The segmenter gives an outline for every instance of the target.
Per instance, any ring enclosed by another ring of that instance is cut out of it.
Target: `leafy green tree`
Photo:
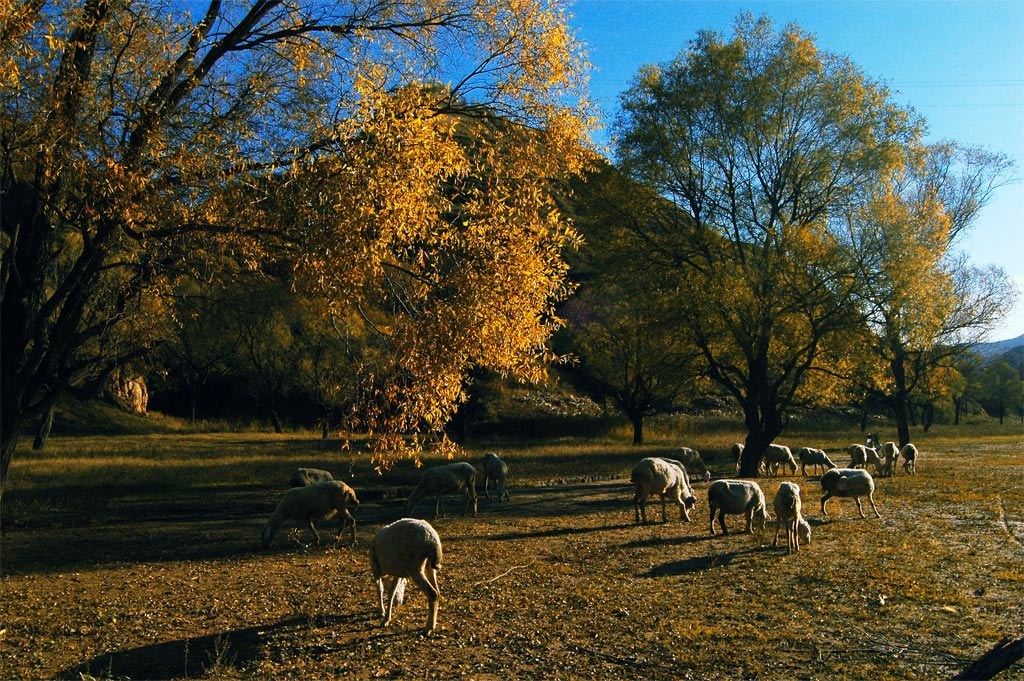
[[[165,295],[183,273],[209,279],[224,258],[252,270],[287,262],[295,285],[319,293],[336,310],[357,311],[389,347],[388,364],[368,373],[398,408],[374,424],[382,463],[409,451],[403,433],[438,433],[461,396],[461,376],[476,363],[504,372],[536,371],[541,350],[554,325],[553,305],[564,294],[562,248],[574,238],[547,195],[547,181],[577,167],[590,118],[582,93],[586,65],[559,0],[444,0],[337,3],[264,0],[186,4],[172,13],[162,3],[28,0],[0,4],[0,314],[0,493],[21,431],[65,392],[93,393],[115,367],[150,353],[159,340]],[[462,261],[466,268],[437,266]]]
[[[1019,372],[1006,361],[999,361],[985,368],[982,380],[982,393],[983,405],[989,414],[999,419],[999,423],[1003,425],[1004,419],[1007,415],[1013,414],[1024,421],[1024,382]]]
[[[622,97],[622,110],[615,125],[619,166],[690,217],[677,228],[644,229],[638,236],[643,256],[677,287],[679,306],[675,317],[680,332],[699,347],[709,376],[735,399],[744,412],[747,435],[740,475],[755,477],[764,450],[785,427],[787,411],[800,401],[800,392],[829,338],[849,328],[857,280],[836,221],[842,210],[900,160],[904,147],[918,139],[919,124],[909,112],[894,104],[888,90],[865,75],[844,58],[819,51],[811,38],[794,25],[776,31],[768,19],[739,18],[731,39],[703,31],[672,63],[645,67]]]

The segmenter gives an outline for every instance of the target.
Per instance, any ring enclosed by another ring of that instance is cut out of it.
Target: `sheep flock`
[[[495,453],[488,451],[478,462],[460,461],[427,468],[397,513],[400,517],[377,530],[369,544],[370,573],[377,589],[379,612],[383,626],[390,626],[396,608],[403,603],[406,582],[411,580],[427,598],[426,635],[437,630],[440,593],[437,577],[442,564],[442,539],[437,529],[425,520],[412,517],[423,500],[434,499],[434,522],[444,522],[443,496],[459,495],[464,498],[463,516],[478,514],[477,482],[481,478],[486,499],[491,500],[490,485],[493,481],[498,502],[508,502],[509,465]],[[696,485],[708,484],[701,496],[706,499],[710,535],[716,536],[716,522],[723,536],[728,534],[726,515],[742,516],[744,534],[758,534],[774,526],[775,532],[771,547],[777,546],[780,533],[786,535],[786,554],[797,554],[811,542],[811,527],[802,495],[811,493],[809,485],[786,480],[776,484],[770,497],[754,479],[714,479],[699,452],[686,446],[671,450],[671,457],[647,457],[638,461],[630,473],[629,484],[633,492],[634,524],[647,525],[646,501],[653,496],[661,499],[661,523],[669,523],[665,502],[670,501],[679,508],[680,522],[690,522],[690,512],[699,505]],[[872,433],[865,444],[852,444],[841,453],[851,457],[847,467],[839,467],[824,450],[812,447],[799,448],[795,457],[789,447],[773,443],[765,449],[760,468],[762,478],[783,475],[808,477],[810,473],[820,473],[821,500],[819,526],[826,526],[827,502],[833,498],[853,498],[861,518],[866,518],[860,500],[866,497],[876,518],[882,518],[874,499],[876,487],[869,465],[877,476],[895,476],[898,460],[904,458],[903,471],[913,475],[919,450],[911,443],[900,449],[893,442],[880,443]],[[350,544],[357,544],[356,520],[351,511],[360,507],[356,492],[325,469],[305,467],[294,470],[288,485],[260,536],[261,544],[266,549],[284,526],[310,529],[318,545],[321,541],[314,522],[335,517],[339,518],[338,540],[350,526]],[[730,448],[738,472],[745,447],[739,442]],[[484,509],[499,514],[504,505],[494,504]]]

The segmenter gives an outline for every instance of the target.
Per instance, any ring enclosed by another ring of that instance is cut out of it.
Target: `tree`
[[[562,371],[587,393],[603,401],[609,398],[633,425],[633,444],[642,445],[644,418],[679,409],[683,398],[698,384],[697,353],[673,324],[672,296],[664,290],[660,275],[649,267],[644,258],[638,258],[634,234],[645,229],[638,224],[659,219],[651,207],[658,203],[649,190],[630,180],[607,163],[602,163],[573,185],[566,208],[586,243],[571,259],[572,277],[580,286],[564,307],[566,347],[577,361],[561,366]]]
[[[989,415],[999,418],[999,423],[1003,424],[1005,416],[1012,414],[1024,420],[1024,382],[1017,370],[1007,362],[1000,361],[985,368],[982,380],[983,404]]]
[[[391,438],[379,449],[383,463],[402,450],[403,431],[437,433],[460,398],[460,375],[476,362],[503,372],[530,370],[555,323],[552,306],[563,292],[561,250],[574,236],[547,198],[545,182],[577,167],[590,114],[580,94],[585,64],[558,0],[458,0],[333,3],[283,0],[211,1],[204,8],[171,13],[158,3],[24,1],[4,4],[0,21],[0,220],[0,306],[3,355],[0,377],[0,492],[21,431],[63,392],[92,393],[115,367],[151,351],[157,342],[163,295],[182,274],[207,275],[226,258],[242,267],[289,266],[295,286],[316,292],[335,308],[357,311],[389,347],[389,365],[367,372],[397,407],[375,425]]]
[[[651,264],[667,263],[660,272],[677,284],[678,328],[699,347],[711,379],[724,388],[743,409],[747,434],[740,475],[755,477],[764,450],[785,427],[787,412],[799,401],[799,389],[820,358],[823,343],[851,325],[850,313],[857,281],[835,221],[840,212],[899,159],[903,148],[920,134],[917,122],[908,112],[893,104],[886,88],[869,80],[846,59],[818,51],[812,39],[793,25],[776,32],[769,20],[740,16],[731,41],[704,31],[672,63],[644,68],[622,97],[622,110],[614,125],[618,136],[616,152],[621,168],[691,217],[680,229],[648,230],[639,236]]]
[[[910,441],[910,406],[915,393],[920,397],[935,387],[933,373],[946,371],[998,321],[1012,305],[1015,293],[1011,282],[1002,270],[994,267],[980,268],[972,266],[964,255],[953,248],[959,236],[966,232],[997,187],[1006,181],[1010,163],[1004,156],[944,143],[919,150],[909,149],[907,161],[890,176],[870,189],[866,200],[850,213],[851,250],[859,254],[861,274],[866,284],[858,293],[858,303],[864,313],[867,351],[864,356],[880,359],[888,379],[869,388],[894,413],[900,446]]]

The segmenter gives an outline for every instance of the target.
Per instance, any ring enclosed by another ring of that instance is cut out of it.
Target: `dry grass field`
[[[918,475],[877,479],[876,501],[883,519],[860,519],[852,500],[830,500],[828,517],[821,514],[818,477],[787,476],[759,481],[770,499],[782,479],[800,483],[814,539],[796,555],[770,546],[772,534],[709,536],[705,482],[695,485],[699,503],[688,525],[670,508],[669,523],[635,526],[628,478],[632,463],[644,455],[668,453],[668,448],[556,443],[500,450],[511,464],[511,501],[481,501],[478,518],[463,518],[458,499],[448,500],[449,516],[433,522],[444,542],[439,631],[424,637],[426,599],[412,586],[390,629],[380,628],[366,550],[374,529],[402,515],[402,500],[418,472],[406,465],[380,478],[354,457],[338,456],[337,446],[297,436],[164,434],[97,438],[56,438],[42,456],[26,451],[15,463],[5,504],[0,552],[0,675],[6,679],[301,679],[324,678],[558,679],[947,679],[1005,635],[1024,636],[1024,449],[1019,433],[969,441],[934,434],[922,442]],[[353,483],[361,498],[357,546],[332,543],[334,522],[320,523],[323,547],[296,531],[262,551],[256,538],[284,487],[273,485],[298,463],[326,466]],[[731,475],[725,436],[705,447],[715,478]],[[433,505],[424,502],[415,515],[430,519]],[[1019,663],[1000,678],[1024,678]]]

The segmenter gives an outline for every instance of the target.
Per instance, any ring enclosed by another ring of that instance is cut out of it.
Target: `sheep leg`
[[[350,523],[351,525],[351,538],[353,545],[356,541],[356,521],[346,507],[339,515],[341,519],[337,536],[339,540],[344,532],[345,526]]]
[[[417,573],[413,574],[411,578],[423,592],[426,596],[428,601],[428,616],[425,628],[425,632],[429,634],[436,628],[439,600],[439,589],[436,582],[436,571],[426,566],[425,560]]]
[[[384,613],[384,617],[383,626],[387,626],[390,624],[397,594],[402,586],[403,578],[394,577],[390,587],[386,610]],[[382,585],[378,588],[382,590]]]
[[[782,528],[782,520],[778,519],[776,522],[776,527],[775,534],[771,546],[774,547],[777,545],[777,541],[779,533]],[[787,527],[787,541],[788,539],[788,525]]]
[[[871,504],[871,506],[877,518],[881,518],[882,517],[878,511],[873,500],[873,492],[869,494],[869,500]]]
[[[861,503],[860,498],[855,496],[854,498],[861,518],[866,518],[866,517],[863,512]]]
[[[489,490],[489,486],[488,488],[490,478],[489,477],[485,477],[485,498],[489,500],[491,499],[491,496]]]
[[[468,486],[466,488],[466,503],[463,515],[467,515],[471,506],[472,506],[472,513],[473,517],[476,517],[478,509],[477,504],[477,498],[472,487]]]
[[[309,528],[315,537],[316,538],[316,542],[318,546],[321,544],[321,539],[319,534],[317,531],[312,518],[307,518],[307,523]]]
[[[664,493],[661,496],[661,507],[662,513],[663,523],[667,523],[666,502]]]
[[[821,500],[821,511],[823,515],[828,515],[826,508],[826,504],[827,500],[831,498],[832,495],[830,491],[827,491]]]
[[[440,518],[440,513],[445,513],[442,500],[444,494],[438,494],[437,501],[435,507],[435,514],[434,519]]]

